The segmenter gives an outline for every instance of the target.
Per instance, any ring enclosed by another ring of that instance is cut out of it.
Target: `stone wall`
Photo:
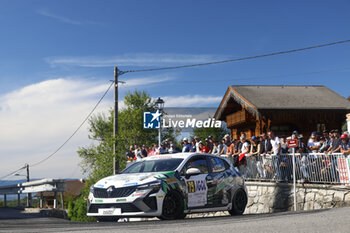
[[[293,184],[281,183],[257,182],[245,182],[248,190],[248,202],[245,214],[254,213],[269,213],[287,211],[293,210],[294,195],[293,190]],[[297,210],[312,210],[323,209],[346,206],[350,206],[350,187],[348,186],[331,185],[311,184],[297,184],[296,188],[297,206]]]

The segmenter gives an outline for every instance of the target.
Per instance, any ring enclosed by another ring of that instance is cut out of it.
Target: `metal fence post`
[[[297,208],[296,197],[296,170],[295,155],[295,148],[293,148],[293,181],[294,197],[294,210],[295,212]]]
[[[17,206],[20,207],[21,205],[20,198],[20,194],[17,194]]]
[[[40,202],[39,207],[42,208],[43,208],[43,192],[40,192]]]
[[[54,202],[53,205],[54,203],[53,208],[56,209],[57,209],[57,191],[55,191],[54,194]]]

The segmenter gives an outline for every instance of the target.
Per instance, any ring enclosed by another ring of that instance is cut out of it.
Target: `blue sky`
[[[49,154],[66,139],[91,109],[113,77],[113,66],[117,65],[122,70],[185,64],[248,56],[298,48],[350,38],[350,26],[349,1],[161,1],[33,1],[0,0],[0,118],[1,160],[5,160],[7,165],[0,164],[0,173],[5,173],[30,160],[35,161]],[[120,88],[120,99],[129,90],[146,90],[154,97],[163,96],[168,106],[187,106],[217,107],[228,85],[264,85],[268,84],[285,85],[325,85],[344,96],[349,97],[350,43],[341,45],[278,56],[198,68],[122,75],[120,79],[128,83]],[[71,165],[66,172],[81,176],[76,168],[79,161],[75,152],[77,148],[91,143],[87,138],[85,128],[56,158],[32,171],[38,177],[49,174],[55,177],[63,175],[60,167],[69,160]],[[103,112],[112,106],[113,96],[111,92],[97,111]]]

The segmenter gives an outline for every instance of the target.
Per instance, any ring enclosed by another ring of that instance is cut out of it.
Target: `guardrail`
[[[340,153],[329,154],[321,153],[309,153],[305,154],[295,153],[296,175],[296,181],[300,183],[315,183],[341,185],[350,185],[350,157],[345,156]],[[246,164],[238,166],[238,169],[247,180],[282,182],[293,182],[293,158],[292,154],[283,154],[279,155],[268,155],[264,156],[260,155],[250,156],[246,156]]]
[[[57,193],[60,193],[61,203],[63,207],[63,193],[66,189],[65,185],[65,181],[61,179],[43,179],[39,180],[11,185],[4,186],[0,186],[0,195],[4,195],[4,206],[7,207],[7,195],[17,195],[17,204],[20,208],[20,194],[27,194],[28,201],[27,202],[27,207],[31,206],[31,201],[30,194],[35,193],[41,193],[40,200],[40,207],[43,208],[43,197],[42,192],[54,192],[54,203],[53,207],[57,209]]]

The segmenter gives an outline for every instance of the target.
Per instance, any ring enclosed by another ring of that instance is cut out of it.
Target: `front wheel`
[[[238,189],[235,193],[232,199],[232,209],[228,211],[230,212],[231,216],[237,215],[241,215],[244,213],[246,205],[247,205],[247,196],[244,190],[242,189]]]
[[[186,215],[185,213],[184,215],[184,202],[183,198],[180,193],[173,191],[167,194],[164,199],[163,203],[162,214],[158,219],[165,220],[184,219]]]

